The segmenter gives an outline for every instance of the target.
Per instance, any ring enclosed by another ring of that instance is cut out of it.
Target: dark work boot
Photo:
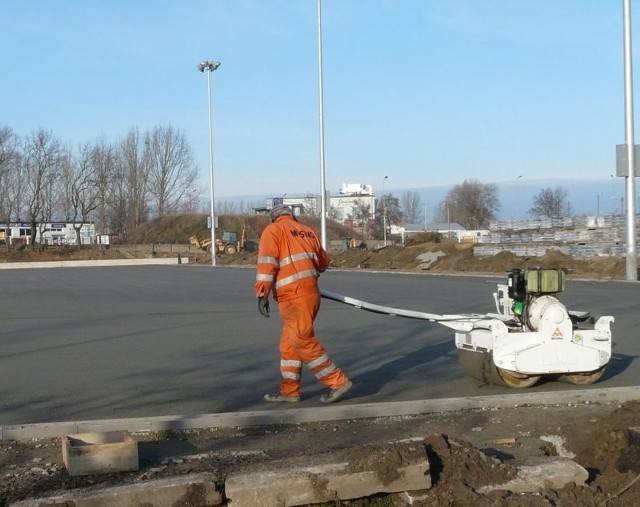
[[[328,393],[321,396],[319,400],[323,403],[330,403],[338,401],[339,399],[353,387],[353,383],[349,380],[342,386],[336,389],[332,390]]]

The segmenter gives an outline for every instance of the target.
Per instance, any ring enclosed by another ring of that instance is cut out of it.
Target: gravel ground
[[[409,438],[423,440],[430,464],[433,486],[426,494],[425,505],[474,506],[478,505],[531,506],[625,506],[640,505],[640,484],[633,483],[640,472],[640,448],[630,440],[628,428],[640,426],[640,401],[621,404],[583,404],[544,406],[524,406],[507,409],[474,410],[418,416],[386,418],[279,426],[193,430],[175,433],[146,433],[134,435],[139,443],[140,468],[137,472],[79,477],[70,477],[63,465],[60,439],[46,439],[23,442],[3,442],[0,448],[0,507],[20,499],[45,497],[81,488],[99,488],[203,471],[214,472],[221,486],[228,473],[265,470],[303,464],[314,464],[314,457],[339,450],[351,452],[354,460],[366,451],[366,444],[378,445]],[[569,455],[589,472],[588,484],[530,494],[514,494],[498,490],[484,496],[477,492],[481,486],[501,484],[513,477],[518,466],[537,463],[551,457]],[[370,498],[350,505],[371,505]],[[390,499],[400,506],[398,497]]]

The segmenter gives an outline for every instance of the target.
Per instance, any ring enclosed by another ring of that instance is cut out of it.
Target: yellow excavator
[[[223,231],[221,238],[216,238],[215,242],[216,246],[216,253],[222,253],[232,255],[243,250],[256,251],[253,247],[254,242],[248,242],[246,239],[246,229],[244,226],[239,240],[235,231]],[[211,250],[211,238],[199,239],[196,235],[190,236],[190,243],[209,253]]]

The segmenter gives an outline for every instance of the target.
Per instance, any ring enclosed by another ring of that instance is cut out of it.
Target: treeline
[[[194,160],[191,146],[182,132],[170,125],[159,125],[145,132],[133,127],[121,138],[109,143],[101,138],[73,148],[56,138],[51,131],[42,128],[24,138],[18,135],[8,126],[0,127],[0,221],[26,221],[32,224],[32,244],[35,237],[37,223],[62,222],[78,223],[94,221],[99,232],[124,232],[134,229],[150,218],[171,214],[196,211],[201,197],[197,182],[198,170]]]
[[[451,187],[443,200],[435,205],[431,213],[431,223],[457,223],[468,229],[478,229],[487,227],[490,222],[495,219],[501,207],[496,184],[484,183],[471,178]],[[395,225],[402,224],[415,224],[426,221],[426,209],[419,194],[415,191],[405,191],[399,199],[391,194],[383,195],[377,204],[376,223],[385,222],[383,215],[386,211],[386,223]]]
[[[42,128],[25,137],[18,136],[9,126],[0,127],[0,222],[23,221],[31,223],[31,243],[35,244],[36,224],[51,222],[66,222],[78,224],[77,235],[83,222],[93,221],[99,233],[128,233],[151,219],[183,213],[208,212],[208,200],[203,203],[203,191],[198,184],[199,169],[194,161],[192,148],[182,132],[170,125],[159,125],[143,132],[133,127],[122,137],[112,142],[100,138],[72,148],[56,138],[52,132]],[[486,227],[501,208],[496,185],[466,179],[462,184],[453,186],[443,201],[437,204],[431,215],[434,221],[455,222],[472,229]],[[399,199],[391,194],[383,195],[377,200],[373,221],[368,204],[356,209],[350,219],[363,225],[367,234],[383,236],[385,227],[426,220],[426,211],[417,192],[407,191]],[[554,217],[570,211],[565,190],[560,188],[543,190],[534,199],[529,215]],[[260,202],[216,201],[217,213],[230,214],[250,213],[252,208],[264,204]]]

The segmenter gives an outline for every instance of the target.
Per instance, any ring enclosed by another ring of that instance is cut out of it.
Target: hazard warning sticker
[[[563,335],[561,329],[558,327],[557,327],[551,336],[552,339],[563,339]]]

